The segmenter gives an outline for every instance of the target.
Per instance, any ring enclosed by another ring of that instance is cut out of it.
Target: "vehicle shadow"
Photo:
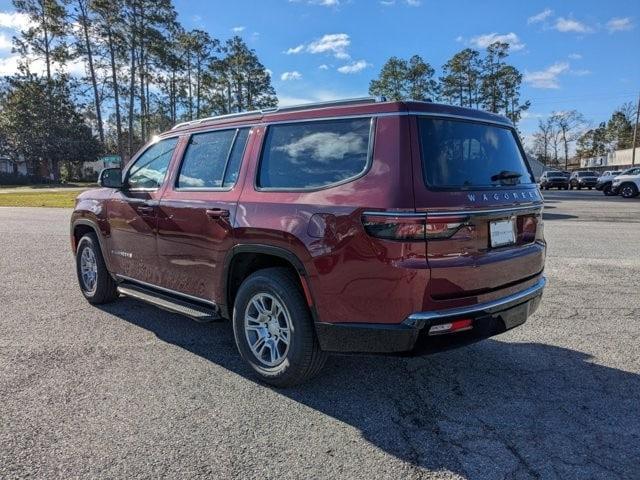
[[[336,356],[330,358],[319,377],[299,387],[276,390],[279,394],[354,427],[371,444],[408,463],[413,470],[450,471],[471,479],[500,478],[632,478],[637,475],[640,456],[640,375],[599,365],[587,354],[561,347],[536,343],[511,343],[496,337],[468,347],[418,358]],[[233,372],[251,382],[258,382],[236,352],[229,322],[199,324],[181,316],[167,313],[127,298],[101,308],[123,320],[152,332],[162,341],[175,345]]]
[[[552,213],[545,211],[543,214],[543,220],[563,220],[579,218],[577,215],[564,214],[556,213]]]

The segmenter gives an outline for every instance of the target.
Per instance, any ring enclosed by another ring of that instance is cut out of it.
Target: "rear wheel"
[[[626,184],[622,184],[619,190],[620,194],[623,198],[632,198],[637,196],[639,192],[638,193],[638,189],[636,185],[632,183],[624,183]]]
[[[275,386],[286,387],[301,383],[315,376],[322,368],[328,355],[320,349],[315,333],[312,317],[295,275],[286,268],[268,268],[251,274],[241,285],[235,301],[233,315],[233,325],[235,341],[241,355],[260,379]]]
[[[93,304],[102,304],[114,301],[118,296],[116,283],[108,271],[106,267],[96,235],[92,233],[83,236],[79,241],[76,253],[76,259],[77,275],[80,287],[83,294],[88,301]]]

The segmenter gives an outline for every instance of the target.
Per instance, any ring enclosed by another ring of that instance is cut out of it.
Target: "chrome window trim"
[[[171,294],[192,300],[218,307],[219,306],[215,302],[198,297],[190,295],[170,289],[162,287],[120,274],[114,275],[119,279],[123,281],[127,281],[155,289],[159,291]]]

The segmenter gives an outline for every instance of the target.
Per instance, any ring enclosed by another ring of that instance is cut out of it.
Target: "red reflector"
[[[448,323],[440,324],[432,326],[429,330],[428,335],[435,335],[451,333],[463,331],[468,330],[472,328],[472,319],[464,319],[462,320],[458,320]]]

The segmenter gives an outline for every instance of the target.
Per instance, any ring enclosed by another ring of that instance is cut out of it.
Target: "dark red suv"
[[[328,352],[420,353],[467,343],[516,327],[537,309],[544,286],[545,245],[542,221],[542,199],[512,124],[506,118],[484,112],[425,102],[380,102],[364,99],[229,115],[184,123],[152,140],[123,170],[107,169],[100,175],[101,188],[80,194],[71,222],[71,238],[81,290],[91,303],[110,302],[122,294],[204,321],[222,318],[231,319],[240,354],[263,380],[281,386],[301,382],[321,370]]]

